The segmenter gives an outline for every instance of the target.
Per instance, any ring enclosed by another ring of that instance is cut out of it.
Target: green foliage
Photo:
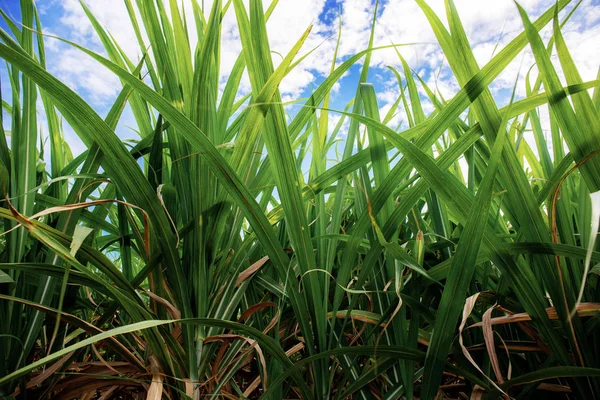
[[[446,0],[447,26],[423,0],[416,0],[429,21],[461,89],[452,99],[445,100],[409,68],[396,45],[401,70],[392,69],[401,93],[389,114],[380,116],[375,90],[368,80],[377,12],[373,17],[369,47],[337,66],[333,58],[330,73],[292,118],[288,118],[277,87],[298,63],[310,26],[275,69],[265,25],[278,1],[264,11],[262,0],[215,2],[207,15],[197,3],[186,11],[175,1],[124,0],[143,56],[136,65],[82,3],[85,11],[104,46],[108,58],[65,40],[116,74],[124,86],[105,119],[62,82],[46,71],[43,33],[33,0],[21,0],[22,21],[17,25],[2,12],[11,32],[0,30],[0,57],[7,63],[12,97],[1,103],[11,118],[10,133],[0,123],[1,222],[5,233],[0,239],[0,398],[26,393],[32,398],[73,398],[101,394],[109,398],[202,398],[209,395],[225,398],[422,398],[507,395],[524,398],[539,396],[538,389],[554,391],[557,397],[592,398],[600,391],[600,292],[597,284],[600,253],[595,250],[600,183],[599,80],[583,82],[562,36],[558,12],[570,3],[562,0],[532,23],[519,6],[524,30],[483,67],[478,66],[452,0]],[[526,97],[500,109],[488,88],[527,45],[532,49],[540,75],[533,81],[526,75]],[[224,86],[219,83],[221,20],[226,12],[235,13],[243,48]],[[355,96],[344,111],[329,109],[333,85],[356,63],[363,62]],[[129,150],[114,132],[127,103],[134,116],[141,139]],[[61,117],[79,134],[88,150],[73,157],[63,135]],[[344,150],[334,166],[327,163],[344,120],[350,121]],[[44,158],[36,107],[39,96],[46,116],[50,154]],[[405,110],[409,127],[403,131],[387,126],[399,106]],[[543,133],[539,108],[550,109],[550,138]],[[248,72],[251,92],[238,99],[243,72]],[[553,37],[545,45],[539,30],[553,22]],[[562,84],[551,56],[554,49],[568,86]],[[436,110],[427,116],[420,93],[426,93]],[[197,31],[188,30],[183,13],[193,13]],[[535,144],[522,140],[524,129],[532,129]],[[330,130],[329,117],[337,112],[343,119]],[[50,160],[49,169],[37,168],[44,159]]]

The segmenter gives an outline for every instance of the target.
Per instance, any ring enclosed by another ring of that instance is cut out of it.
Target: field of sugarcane
[[[453,1],[446,0],[446,18],[435,14],[425,0],[416,0],[432,28],[461,90],[448,100],[413,71],[402,56],[405,47],[392,45],[402,68],[395,70],[401,94],[389,114],[381,116],[375,89],[368,81],[374,34],[368,48],[332,66],[329,75],[289,114],[277,87],[310,50],[304,47],[310,28],[275,68],[265,25],[278,1],[263,7],[262,0],[216,0],[210,9],[193,6],[196,29],[190,31],[177,1],[125,0],[143,58],[132,60],[86,7],[86,11],[105,49],[104,56],[69,42],[113,72],[122,83],[118,97],[104,118],[70,88],[46,70],[45,39],[34,0],[21,0],[21,21],[15,21],[2,11],[7,30],[0,30],[0,57],[7,67],[11,97],[2,99],[3,120],[0,126],[0,218],[0,399],[435,399],[527,398],[594,399],[600,397],[600,252],[596,243],[600,210],[600,80],[583,81],[560,30],[578,8],[564,0],[532,20],[519,6],[514,7],[523,31],[482,66],[478,65]],[[533,51],[537,73],[523,65],[525,96],[512,95],[509,104],[500,108],[488,87],[525,48]],[[221,21],[224,13],[234,13],[243,48],[222,91],[219,83]],[[344,111],[329,106],[334,86],[351,67],[361,68],[355,97]],[[128,147],[114,131],[128,104],[141,138]],[[87,147],[81,154],[73,154],[63,132],[67,123]],[[387,126],[397,109],[406,113],[408,126],[398,130]],[[239,97],[243,73],[247,73],[252,91]],[[425,113],[423,92],[436,109]],[[341,143],[339,133],[346,120],[350,125]],[[544,26],[551,33],[543,40],[539,32]],[[329,120],[342,115],[334,130]],[[329,161],[337,145],[336,162]]]

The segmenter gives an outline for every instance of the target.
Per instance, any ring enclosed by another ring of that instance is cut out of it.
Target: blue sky
[[[287,77],[280,87],[284,100],[291,100],[307,96],[327,75],[332,61],[339,18],[342,23],[342,38],[337,63],[341,62],[367,46],[371,21],[374,11],[374,0],[281,0],[268,25],[271,49],[285,55],[310,23],[315,24],[303,52],[318,46],[312,55]],[[386,0],[380,2],[375,33],[375,45],[418,43],[414,45],[400,48],[402,55],[430,86],[436,89],[448,100],[459,88],[444,60],[442,51],[435,43],[435,37],[421,11],[413,0]],[[492,57],[495,48],[500,49],[522,30],[522,24],[513,0],[455,0],[473,49],[481,66]],[[46,39],[48,69],[86,99],[102,116],[106,113],[120,89],[119,82],[112,74],[78,51],[52,39]],[[600,61],[600,0],[583,0],[582,4],[564,29],[564,34],[582,75],[585,80],[595,79]],[[37,0],[45,32],[67,38],[102,53],[102,48],[77,0]],[[131,58],[137,59],[139,52],[122,0],[86,0],[88,4],[101,23],[107,27]],[[392,49],[374,52],[369,80],[377,90],[382,116],[386,113],[399,95],[398,83],[386,66],[392,66],[401,69],[397,55]],[[229,69],[241,49],[232,7],[223,21],[222,82],[226,81]],[[533,64],[533,58],[527,49],[491,86],[492,91],[500,104],[506,101],[522,62],[525,71]],[[331,108],[342,109],[354,95],[360,69],[358,64],[336,85]],[[524,0],[520,2],[533,18],[554,4],[553,0]],[[134,118],[126,111],[118,128],[119,135],[124,138],[136,138]],[[19,19],[19,0],[0,0],[0,5],[7,14]],[[68,127],[66,135],[76,154],[84,147]],[[444,19],[444,0],[429,0],[428,4]],[[7,100],[9,94],[5,67],[0,65],[3,96]],[[403,111],[399,108],[391,125],[396,126],[403,121]],[[241,90],[249,91],[249,83],[245,79]],[[426,111],[432,111],[432,105],[425,101]],[[524,86],[519,84],[519,93],[524,93]],[[330,122],[332,126],[338,121],[334,116]],[[211,0],[204,0],[206,7],[210,7]],[[192,0],[182,0],[188,4]]]

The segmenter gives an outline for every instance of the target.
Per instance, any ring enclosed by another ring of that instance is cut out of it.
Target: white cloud
[[[431,88],[436,89],[448,100],[458,91],[459,87],[448,66],[443,64],[445,57],[439,46],[429,23],[414,0],[389,0],[384,5],[377,20],[375,45],[420,43],[416,45],[399,47],[398,50],[413,69],[417,70]],[[482,1],[454,0],[475,56],[481,67],[484,65],[524,29],[516,6],[512,0]],[[595,79],[600,63],[600,45],[595,38],[600,37],[600,9],[589,0],[583,2],[575,14],[563,29],[567,43],[584,80]],[[520,72],[517,95],[525,95],[525,75],[528,69],[536,63],[528,45],[523,52],[515,58],[490,86],[493,94],[499,95],[502,90],[511,90]],[[401,70],[401,64],[394,49],[377,51],[373,53],[372,65],[380,68],[390,64]],[[554,0],[526,0],[519,2],[525,9],[532,20],[555,4]],[[361,48],[365,48],[369,34],[368,24],[349,33],[347,28],[344,33],[352,43],[360,43]],[[446,25],[444,0],[428,0],[428,4]],[[542,38],[547,41],[552,32],[550,26],[542,31]],[[538,72],[534,67],[530,78],[534,82]],[[555,58],[553,62],[561,75],[560,66]],[[439,70],[441,74],[438,80],[435,76]],[[384,101],[392,102],[396,99],[388,98]],[[350,11],[354,13],[352,1]],[[369,10],[373,13],[373,4]],[[565,15],[563,10],[561,17]]]
[[[339,16],[342,23],[342,35],[336,64],[367,47],[375,5],[374,0],[339,0],[335,7],[325,10],[326,0],[280,0],[267,25],[273,61],[276,67],[310,24],[314,26],[298,57],[314,49],[312,53],[285,78],[280,87],[284,101],[298,99],[307,88],[314,87],[328,75],[335,49]],[[375,46],[412,43],[420,43],[397,48],[411,67],[419,73],[430,87],[448,100],[459,90],[433,32],[422,11],[414,0],[387,0],[379,8],[375,33]],[[476,58],[481,66],[522,31],[522,23],[513,0],[480,1],[468,0],[454,0]],[[49,38],[47,44],[49,69],[94,105],[108,107],[120,89],[118,79],[104,68],[78,51]],[[564,35],[584,80],[595,79],[600,61],[600,46],[595,38],[600,37],[600,9],[590,0],[584,0],[574,17],[564,28]],[[68,38],[101,53],[102,46],[78,0],[40,0],[39,5],[44,17],[61,10],[62,15],[58,21],[42,20],[47,27],[46,31]],[[101,24],[106,27],[126,53],[135,61],[141,55],[123,0],[86,1]],[[384,67],[391,65],[403,71],[395,49],[373,51],[370,80],[383,89],[378,95],[383,118],[399,94],[396,79]],[[221,64],[221,90],[230,71],[241,50],[241,46],[234,7],[231,5],[222,22]],[[523,61],[518,94],[524,94],[524,77],[527,70],[535,61],[527,47],[500,75],[491,86],[492,92],[496,94],[512,86]],[[554,0],[521,0],[520,4],[524,6],[532,19],[554,4]],[[190,0],[178,0],[184,5],[191,36],[191,48],[196,49],[195,24]],[[429,4],[445,24],[446,18],[443,0],[428,0]],[[336,84],[333,91],[334,96],[349,85],[354,90],[355,85],[345,73],[345,80]],[[250,88],[249,78],[245,74],[240,87],[240,93],[248,93]],[[392,122],[396,123],[403,119],[402,106]],[[424,100],[423,105],[428,113],[434,109],[431,103]],[[213,1],[207,0],[205,14],[209,13]],[[551,33],[547,28],[542,34],[546,41]],[[331,108],[342,108],[333,101]],[[265,10],[271,0],[264,0]],[[426,94],[420,89],[424,99]]]
[[[279,88],[283,93],[297,97],[308,85],[316,81],[318,75],[322,76],[328,72],[335,43],[326,40],[330,35],[329,27],[323,26],[318,19],[325,5],[325,0],[308,0],[304,1],[282,0],[273,13],[267,25],[271,50],[275,52],[272,56],[275,67],[282,61],[278,53],[285,56],[312,22],[315,25],[303,48],[302,53],[317,48],[309,57],[286,77]],[[135,60],[141,54],[124,3],[120,0],[107,0],[105,1],[88,1],[87,4],[100,23],[110,32],[128,56]],[[100,44],[87,17],[77,0],[67,0],[54,3],[63,9],[63,15],[60,19],[61,24],[68,29],[69,38],[96,50],[101,50]],[[223,83],[228,76],[231,68],[241,52],[241,46],[234,9],[231,5],[222,22],[221,65],[221,76]],[[90,75],[96,73],[91,65],[72,67],[64,62],[60,68],[71,75],[71,82],[82,81],[72,86],[93,91],[98,88],[86,84]],[[191,0],[184,0],[184,5],[190,32],[191,46],[194,50],[197,42]],[[241,87],[242,91],[248,92],[250,88],[248,78],[244,77]],[[206,1],[205,15],[209,14],[212,1]],[[103,96],[109,94],[102,90],[98,95]],[[265,10],[270,2],[265,1]],[[84,73],[84,68],[91,70]],[[171,14],[168,5],[166,10]]]
[[[100,23],[103,26],[113,35],[119,44],[128,55],[133,56],[139,53],[134,31],[133,27],[130,21],[125,4],[122,0],[114,0],[88,1],[85,2],[90,10]],[[92,45],[101,46],[101,42],[95,34],[93,27],[78,0],[64,0],[56,2],[58,6],[63,8],[63,15],[60,19],[61,24],[70,29],[69,37],[73,39],[82,41],[86,45]]]
[[[600,43],[598,39],[600,36],[600,24],[592,27],[584,32],[573,30],[568,30],[563,33],[567,45],[581,75],[583,80],[592,80],[596,78],[600,64]]]
[[[332,8],[327,11],[329,25],[324,24],[318,17],[324,12],[325,0],[281,0],[267,24],[272,51],[286,55],[310,23],[314,23],[314,27],[301,52],[317,49],[285,78],[280,87],[282,94],[297,98],[309,85],[314,84],[328,74],[335,45],[338,9]],[[375,45],[422,43],[397,49],[413,68],[438,68],[443,59],[443,54],[436,42],[435,36],[421,9],[413,0],[389,0],[380,7],[376,28]],[[483,65],[489,60],[498,43],[499,50],[523,29],[515,4],[511,0],[483,1],[455,0],[456,5],[478,61]],[[374,9],[374,1],[346,0],[338,2],[341,7],[342,35],[339,51],[339,60],[366,48]],[[139,56],[139,49],[124,4],[121,0],[88,1],[93,13],[115,38],[129,56],[135,59]],[[100,44],[93,31],[92,27],[77,0],[49,1],[63,8],[64,14],[60,20],[63,25],[69,29],[69,36],[85,45],[100,49]],[[223,20],[221,78],[224,83],[241,49],[235,11],[231,6]],[[92,62],[77,66],[63,61],[59,68],[69,75],[72,86],[96,92],[99,97],[115,95],[109,89],[96,85],[93,76],[104,78],[102,73],[97,74]],[[400,65],[396,52],[390,49],[373,52],[372,64],[376,66]],[[533,17],[553,5],[554,0],[524,0],[520,2]],[[584,2],[579,11],[587,25],[597,22],[600,18],[600,10]],[[511,86],[519,66],[512,64],[498,80],[496,87]],[[443,0],[431,0],[427,2],[445,23],[445,12]],[[586,46],[581,50],[577,49],[579,41],[571,40],[575,44],[574,53],[579,55],[593,48],[591,36],[587,32],[579,34],[588,38]],[[184,0],[190,31],[196,32],[191,11],[191,0]],[[595,69],[594,60],[586,57],[581,57],[586,69]],[[241,88],[244,93],[249,91],[249,81],[245,76]],[[281,61],[281,57],[274,52],[273,60],[276,67]],[[524,65],[528,67],[533,61],[532,57],[526,57]],[[209,13],[212,2],[207,0],[205,14]],[[192,48],[196,44],[192,33]],[[265,9],[269,2],[265,1]]]
[[[94,104],[104,104],[107,99],[116,96],[120,89],[120,83],[117,77],[107,69],[100,65],[92,58],[73,48],[61,49],[61,57],[56,60],[49,69],[52,71],[56,71],[56,75],[61,81],[80,93],[84,91],[88,93],[85,97]]]

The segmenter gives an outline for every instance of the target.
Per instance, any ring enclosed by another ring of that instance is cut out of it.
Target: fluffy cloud
[[[325,74],[331,62],[323,56],[327,53],[333,54],[333,45],[325,40],[330,34],[327,27],[320,24],[319,17],[325,7],[325,0],[309,0],[300,2],[293,0],[283,0],[275,10],[267,25],[275,67],[282,60],[277,54],[287,54],[292,47],[311,23],[315,24],[309,38],[305,44],[304,51],[317,48],[311,58],[290,73],[280,87],[282,93],[297,96],[310,84],[314,83],[317,78],[316,74]],[[108,0],[103,2],[91,1],[86,2],[90,9],[99,21],[113,36],[129,57],[136,59],[141,55],[123,0]],[[66,0],[59,2],[52,0],[62,11],[60,34],[95,50],[101,50],[101,45],[85,13],[77,0]],[[86,90],[96,93],[99,97],[115,95],[118,85],[112,85],[113,91],[107,88],[99,88],[88,78],[98,75],[97,71],[102,68],[86,63],[79,65],[63,61],[56,69],[71,78],[68,81],[72,87]],[[241,47],[235,14],[232,5],[223,19],[221,74],[223,81],[229,76],[230,69],[240,53]],[[192,5],[191,0],[186,0],[182,3],[187,13],[187,21],[191,35],[192,50],[196,47],[195,22],[191,13]],[[210,12],[212,1],[204,2],[206,15]],[[246,77],[242,85],[242,90],[249,91],[249,83]],[[269,2],[265,1],[265,10]],[[165,9],[170,13],[168,5]]]
[[[285,78],[280,87],[285,102],[300,97],[306,90],[316,86],[329,72],[335,49],[339,19],[342,24],[342,37],[339,49],[337,63],[367,47],[375,5],[375,0],[338,0],[334,6],[326,7],[327,0],[280,0],[267,25],[273,61],[276,67],[309,25],[314,25],[300,55],[313,52]],[[447,64],[433,32],[422,11],[414,0],[387,0],[380,3],[375,31],[375,46],[417,43],[397,48],[411,67],[423,77],[429,86],[448,100],[460,89]],[[482,1],[454,0],[477,60],[482,67],[498,51],[522,31],[522,24],[513,0]],[[48,58],[51,71],[99,108],[108,107],[120,89],[119,81],[112,74],[77,50],[48,39]],[[600,62],[599,46],[596,37],[600,36],[600,8],[590,0],[582,3],[579,10],[564,28],[564,35],[584,79],[594,79]],[[102,52],[102,46],[78,0],[38,0],[47,30],[80,43],[96,51]],[[86,4],[132,59],[137,60],[140,52],[123,0],[90,1]],[[389,65],[402,69],[395,49],[376,50],[372,56],[373,71],[369,79],[383,89],[379,95],[383,114],[397,98],[399,91],[394,76],[384,68]],[[232,5],[222,21],[221,83],[224,85],[234,62],[240,53],[241,46],[235,13]],[[524,93],[524,73],[535,63],[531,53],[527,48],[496,80],[490,88],[497,94],[511,87],[521,71],[520,94]],[[520,0],[532,19],[554,4],[554,0]],[[195,32],[195,25],[191,10],[193,0],[179,0],[185,9],[190,32]],[[426,1],[445,24],[446,17],[443,0]],[[241,92],[246,93],[251,89],[247,75],[242,81]],[[213,1],[205,0],[204,5],[208,14]],[[551,32],[547,29],[542,35],[547,39]],[[196,46],[193,33],[191,48]],[[57,20],[50,19],[57,14],[61,15]],[[265,9],[271,1],[264,0]],[[166,10],[170,12],[167,1]]]

